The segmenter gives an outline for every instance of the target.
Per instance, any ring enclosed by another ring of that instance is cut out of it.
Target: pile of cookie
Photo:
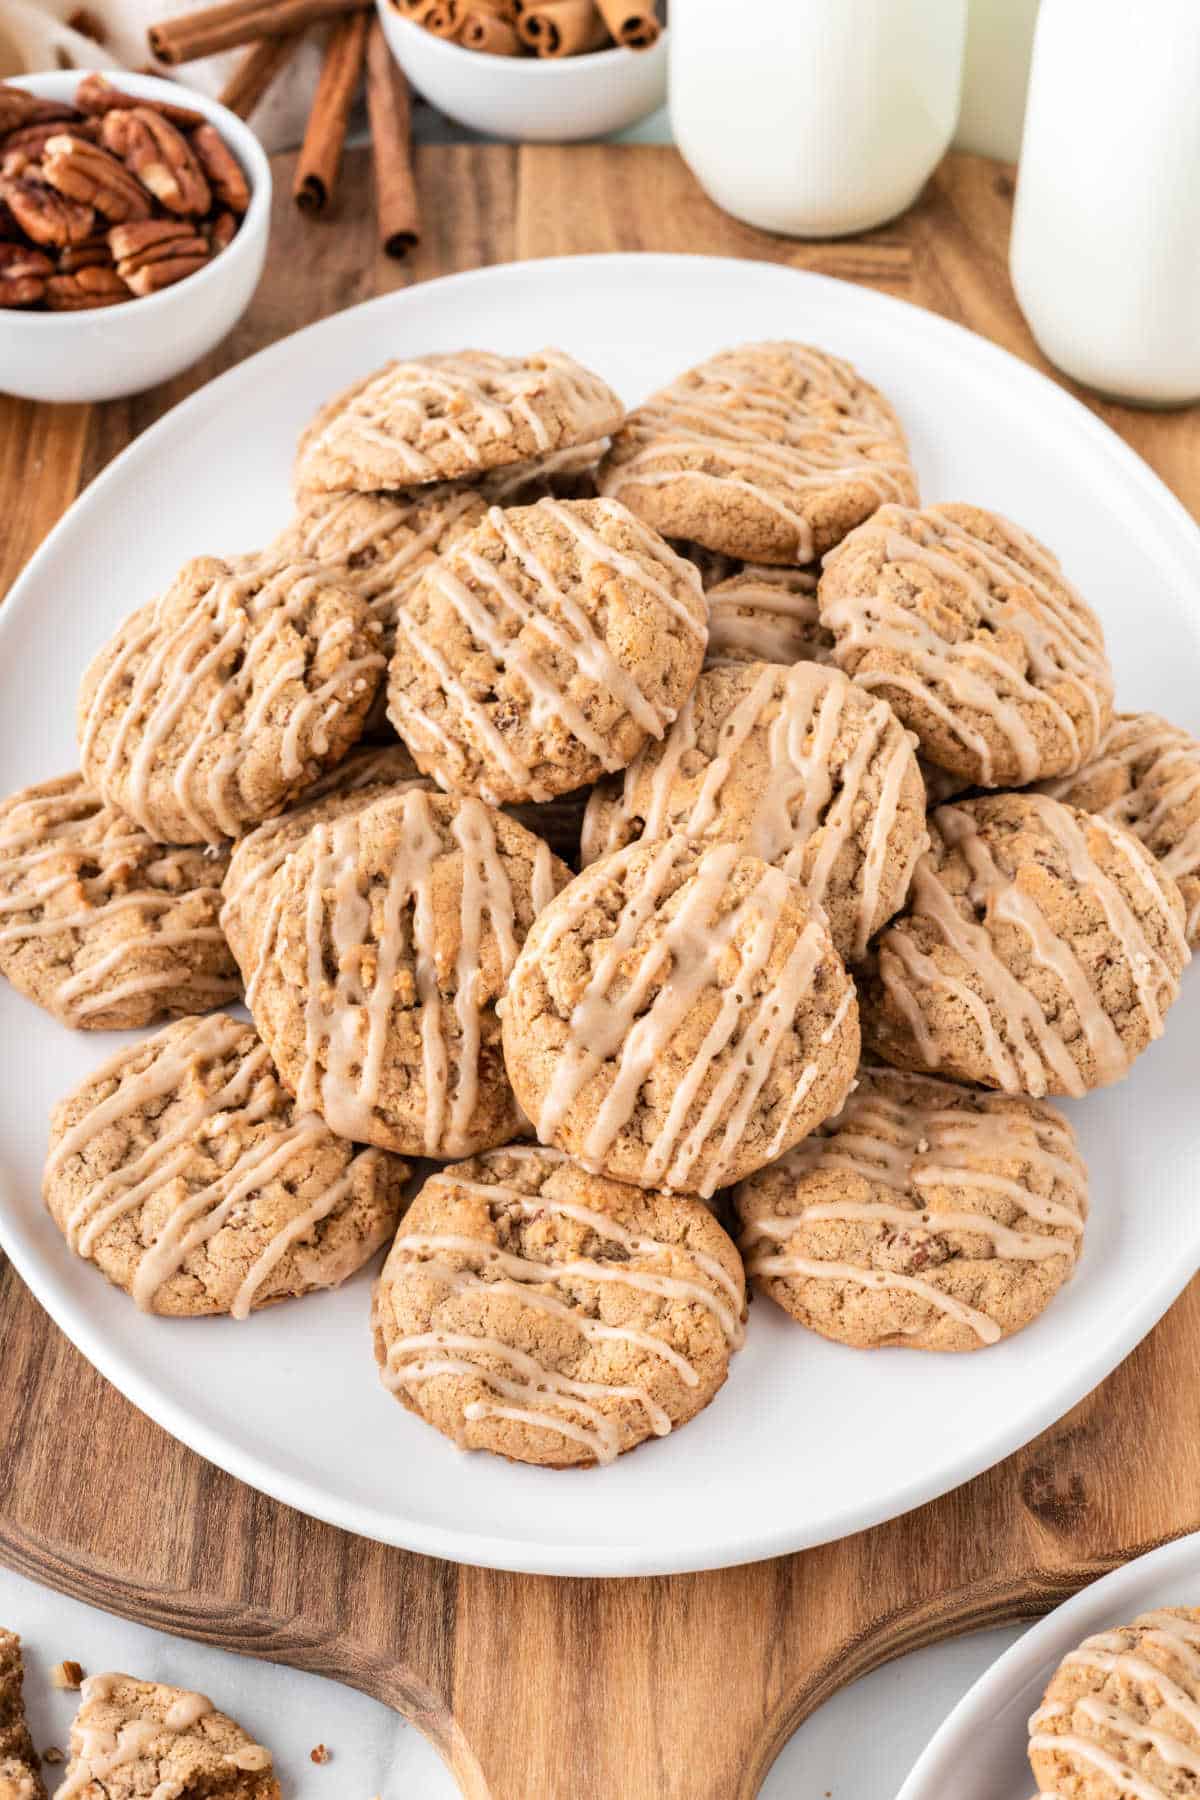
[[[1200,925],[1200,743],[1151,715],[1117,715],[1101,627],[1049,551],[1008,520],[962,503],[921,507],[901,425],[886,400],[844,361],[795,343],[764,343],[721,353],[627,415],[606,383],[563,353],[437,355],[387,366],[329,402],[300,439],[294,522],[264,551],[192,562],[97,653],[79,690],[80,769],[0,806],[0,968],[28,995],[77,1028],[171,1025],[127,1045],[55,1109],[44,1197],[69,1244],[150,1312],[236,1315],[342,1281],[392,1239],[372,1305],[376,1356],[390,1392],[461,1445],[544,1464],[601,1463],[692,1418],[720,1388],[744,1332],[746,1274],[800,1323],[849,1345],[975,1350],[1027,1325],[1074,1270],[1087,1212],[1087,1178],[1068,1123],[1047,1099],[1115,1081],[1161,1031]],[[254,1024],[211,1009],[243,991]],[[414,1158],[432,1162],[405,1212]]]

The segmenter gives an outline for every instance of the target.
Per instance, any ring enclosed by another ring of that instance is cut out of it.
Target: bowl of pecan
[[[206,354],[230,331],[254,294],[266,256],[271,198],[270,166],[258,140],[243,122],[215,101],[158,78],[121,74],[119,88],[102,75],[55,71],[0,84],[0,390],[23,398],[68,402],[97,401],[138,392],[170,378]]]

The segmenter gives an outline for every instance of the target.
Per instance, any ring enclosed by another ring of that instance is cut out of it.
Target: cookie
[[[121,1029],[147,1025],[158,1018],[201,1011],[236,997],[242,991],[238,972],[218,922],[220,884],[228,862],[227,849],[161,846],[71,774],[27,788],[0,803],[0,970],[17,989],[65,1023],[83,1029]]]
[[[23,1662],[19,1637],[0,1626],[0,1800],[46,1800],[46,1792],[40,1770],[40,1762],[27,1725],[23,1694]]]
[[[936,1072],[1010,1093],[1079,1095],[1119,1079],[1161,1030],[1188,956],[1180,891],[1130,831],[1045,796],[1007,793],[943,805],[930,816],[931,848],[918,863],[905,912],[878,938],[875,969],[862,988],[864,1037],[875,1052],[899,1067]]]
[[[247,991],[248,1004],[279,1069],[303,1109],[317,1111],[339,1135],[413,1154],[453,1158],[506,1142],[523,1129],[501,1058],[496,1005],[532,921],[570,876],[546,845],[511,819],[470,797],[451,797],[414,787],[315,826],[272,878],[264,896],[257,966]]]
[[[598,1173],[642,1186],[710,1195],[779,1156],[840,1105],[853,1078],[860,1043],[855,993],[822,919],[790,878],[725,842],[700,851],[679,837],[622,849],[587,868],[539,915],[513,971],[502,1012],[504,1057],[515,1093],[541,1138]]]
[[[492,509],[484,522],[425,573],[396,612],[396,647],[389,670],[388,714],[421,769],[446,789],[475,793],[493,803],[549,800],[626,765],[649,737],[661,738],[700,672],[706,640],[705,605],[695,570],[624,508],[609,500],[562,502],[547,499],[530,508]]]
[[[709,616],[708,664],[733,661],[791,664],[799,661],[830,662],[834,637],[820,624],[817,597],[817,575],[813,569],[751,565],[707,588]]]
[[[665,535],[687,539],[747,562],[804,564],[823,554],[885,501],[914,504],[918,493],[903,431],[889,404],[849,363],[795,342],[766,342],[723,351],[692,370],[630,413],[617,431],[600,471],[601,492],[618,498]]]
[[[176,1022],[149,1039],[124,1047],[54,1109],[43,1191],[48,1208],[72,1249],[132,1297],[141,1310],[176,1316],[228,1313],[243,1319],[251,1310],[343,1282],[385,1242],[398,1219],[406,1166],[377,1149],[362,1150],[334,1136],[319,1118],[299,1107],[281,1083],[253,1026],[218,1013]]]
[[[561,351],[549,349],[525,356],[505,356],[476,350],[434,355],[418,360],[391,363],[326,404],[301,441],[296,472],[299,487],[323,492],[407,488],[443,480],[478,476],[489,470],[548,456],[608,436],[624,414],[621,402],[604,381]]]
[[[1093,756],[1111,714],[1113,683],[1099,620],[1062,574],[1057,558],[1033,537],[998,515],[970,505],[941,504],[919,511],[887,505],[826,558],[819,586],[820,620],[835,635],[834,661],[863,686],[885,698],[919,739],[924,757],[973,784],[991,788],[1017,786],[1073,771]]]
[[[587,499],[597,498],[599,466],[612,441],[606,436],[590,442],[575,444],[549,454],[494,470],[476,479],[474,491],[489,505],[518,506],[533,504],[542,498]]]
[[[1130,1625],[1094,1635],[1065,1657],[1048,1685],[1042,1704],[1029,1720],[1029,1758],[1044,1800],[1183,1800],[1200,1792],[1200,1609],[1169,1607],[1143,1614]]]
[[[648,1191],[586,1173],[553,1149],[511,1146],[440,1171],[428,1180],[412,1204],[375,1289],[373,1316],[376,1355],[386,1387],[407,1407],[467,1449],[485,1449],[517,1461],[553,1466],[604,1463],[687,1422],[709,1403],[726,1378],[730,1356],[743,1340],[744,1280],[736,1250],[707,1207],[690,1197]]]
[[[885,702],[871,699],[837,670],[804,662],[785,667],[760,662],[723,665],[704,671],[663,743],[645,747],[624,773],[595,787],[585,815],[581,852],[585,865],[636,840],[651,841],[679,833],[698,843],[724,841],[783,870],[824,908],[835,948],[846,960],[862,958],[869,938],[902,906],[917,858],[926,849],[925,797],[910,737]]]
[[[202,1695],[116,1672],[86,1678],[82,1685],[80,1706],[70,1732],[70,1759],[59,1795],[77,1800],[156,1800],[282,1800],[270,1752]]]
[[[263,893],[275,873],[314,826],[363,807],[386,794],[414,785],[427,786],[403,746],[396,745],[356,750],[305,793],[303,803],[258,826],[235,844],[222,885],[221,928],[245,979],[249,980],[257,960],[256,932],[264,917]]]
[[[890,1345],[929,1350],[972,1350],[1007,1337],[1037,1317],[1075,1268],[1087,1212],[1087,1176],[1067,1120],[1047,1102],[981,1092],[944,1081],[865,1066],[845,1106],[788,1155],[739,1186],[735,1197],[747,1274],[792,1317],[828,1338],[862,1348]]]
[[[1200,943],[1200,740],[1152,713],[1117,714],[1105,734],[1093,759],[1075,774],[1045,785],[1043,790],[1086,811],[1108,817],[1132,831],[1179,886],[1187,912],[1186,934],[1193,948]]]
[[[189,562],[162,596],[130,615],[84,674],[77,707],[82,771],[86,781],[151,835],[165,843],[219,842],[276,813],[340,759],[360,735],[386,661],[366,602],[318,566],[247,557],[232,564],[204,556]]]

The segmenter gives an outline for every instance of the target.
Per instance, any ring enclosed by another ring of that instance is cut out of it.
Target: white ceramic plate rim
[[[973,1739],[979,1724],[1011,1706],[1032,1680],[1047,1681],[1059,1661],[1084,1638],[1107,1627],[1129,1623],[1139,1613],[1157,1605],[1200,1604],[1200,1532],[1171,1541],[1096,1580],[1046,1616],[998,1658],[959,1701],[913,1767],[896,1800],[943,1800],[966,1756],[979,1753]],[[1032,1772],[1018,1763],[1013,1770],[1013,1791],[1018,1791],[1017,1777],[1024,1773],[1026,1789],[1033,1786]]]
[[[650,1575],[735,1565],[805,1548],[870,1527],[947,1492],[1012,1453],[1062,1416],[1114,1368],[1165,1312],[1200,1263],[1200,1204],[1196,1206],[1195,1240],[1129,1305],[1119,1329],[1077,1360],[1072,1376],[1033,1395],[1019,1418],[975,1441],[969,1454],[945,1444],[918,1477],[863,1492],[860,1499],[769,1528],[735,1519],[708,1539],[659,1533],[649,1542],[543,1542],[493,1531],[449,1529],[341,1495],[274,1465],[268,1454],[234,1441],[164,1392],[153,1373],[113,1346],[56,1281],[54,1268],[28,1249],[0,1207],[0,1242],[33,1292],[80,1351],[135,1405],[196,1452],[250,1485],[314,1517],[364,1536],[422,1553],[478,1565],[569,1576]],[[199,390],[138,438],[85,491],[35,555],[0,610],[0,659],[24,599],[46,565],[88,531],[129,462],[152,456],[161,437],[247,383],[269,384],[272,370],[333,322],[401,311],[415,299],[452,298],[471,288],[527,281],[531,268],[587,282],[590,271],[628,271],[633,293],[646,293],[657,277],[682,272],[697,283],[715,269],[744,272],[747,282],[806,283],[843,307],[866,308],[943,347],[951,340],[957,370],[1002,378],[1010,390],[1026,397],[1030,420],[1052,419],[1089,444],[1128,487],[1141,489],[1143,509],[1161,516],[1164,559],[1176,564],[1186,586],[1200,592],[1200,533],[1183,507],[1128,446],[1063,389],[1008,353],[950,321],[897,299],[787,267],[702,257],[615,254],[506,264],[447,277],[374,299],[272,345]]]

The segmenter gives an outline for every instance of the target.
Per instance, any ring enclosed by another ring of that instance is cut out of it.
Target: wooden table
[[[724,1800],[751,1795],[795,1725],[840,1685],[890,1657],[949,1634],[1046,1610],[1090,1578],[1168,1537],[1200,1527],[1200,1438],[1195,1374],[1200,1357],[1200,1283],[1194,1283],[1128,1361],[1056,1427],[985,1476],[894,1523],[811,1552],[714,1574],[626,1582],[532,1579],[454,1566],[387,1549],[310,1521],[237,1483],[167,1437],[110,1388],[67,1343],[0,1257],[0,1560],[62,1590],[147,1623],[341,1678],[404,1710],[435,1742],[468,1794],[510,1800]],[[496,261],[582,251],[652,249],[746,256],[819,270],[902,296],[960,321],[1043,367],[1018,313],[1005,270],[1013,182],[1005,168],[977,157],[949,157],[919,205],[900,222],[854,242],[803,246],[757,233],[717,213],[667,148],[457,148],[420,153],[427,236],[412,264],[395,265],[375,256],[365,153],[350,155],[342,219],[330,227],[301,224],[290,207],[290,159],[280,158],[272,267],[248,316],[214,358],[163,390],[109,406],[50,409],[0,400],[0,490],[7,527],[0,553],[2,592],[76,493],[140,429],[215,372],[297,327],[390,287]],[[1200,506],[1200,414],[1155,415],[1089,401],[1193,508]]]

